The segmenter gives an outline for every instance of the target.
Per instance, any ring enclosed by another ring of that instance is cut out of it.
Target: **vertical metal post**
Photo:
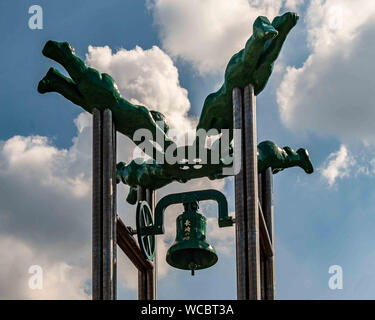
[[[265,283],[266,279],[265,270],[265,260],[266,258],[262,252],[260,254],[260,287],[261,289],[260,300],[265,300],[266,294],[266,288]]]
[[[263,198],[262,196],[263,210],[264,216],[270,238],[271,238],[274,255],[272,257],[268,257],[265,262],[266,284],[266,300],[276,300],[276,288],[275,265],[275,259],[274,220],[273,192],[273,182],[272,169],[269,167],[263,175],[262,187],[263,186],[262,190]]]
[[[146,285],[147,278],[147,274],[145,270],[138,270],[138,300],[147,300],[147,283]]]
[[[113,142],[112,135],[113,131],[112,126],[112,115],[110,109],[105,109],[103,113],[103,142],[102,146],[103,150],[103,300],[113,300],[113,219]]]
[[[156,300],[156,280],[157,276],[156,271],[156,255],[153,264],[153,268],[148,270],[138,270],[138,300]],[[146,189],[138,186],[137,193],[137,200],[142,201],[146,200],[149,204],[154,214],[155,198],[155,194],[153,190]]]
[[[235,177],[235,207],[236,221],[235,225],[236,229],[236,260],[237,282],[237,300],[246,300],[248,296],[248,288],[247,283],[248,283],[247,260],[247,225],[245,211],[246,211],[245,200],[245,195],[244,191],[245,187],[244,166],[243,161],[244,161],[242,149],[244,138],[244,131],[242,130],[243,120],[243,104],[242,93],[239,88],[234,88],[232,93],[233,105],[233,117],[234,129],[241,129],[241,148],[242,160],[240,172]]]
[[[152,295],[150,295],[150,300],[156,300],[157,298],[157,281],[158,277],[157,260],[157,247],[156,238],[155,240],[155,255],[153,263],[152,275],[152,279],[150,274],[147,279],[152,280],[150,284],[149,283],[150,291],[152,291]],[[156,202],[156,192],[155,190],[147,189],[146,192],[146,200],[149,204],[153,214],[153,218],[156,218],[154,217]]]
[[[256,122],[256,108],[254,90],[253,85],[249,85],[244,88],[243,92],[238,88],[233,89],[233,103],[234,129],[241,129],[242,141],[241,145],[242,163],[240,173],[235,176],[236,244],[237,284],[237,296],[239,300],[257,300],[261,299],[260,266],[259,220],[258,193],[257,145]]]
[[[101,281],[102,275],[102,220],[102,165],[102,139],[101,114],[99,110],[94,109],[93,114],[93,130],[92,165],[93,169],[92,178],[92,300],[102,300],[102,285]]]
[[[92,244],[93,300],[111,300],[116,299],[116,207],[115,193],[116,188],[115,175],[116,148],[115,129],[113,123],[112,114],[110,110],[106,109],[102,112],[96,109],[93,112],[94,119],[93,128],[93,237]]]
[[[260,247],[260,278],[261,296],[261,300],[265,300],[266,294],[266,287],[265,282],[266,284],[265,262],[266,256],[262,251]],[[262,182],[262,174],[258,174],[258,195],[259,207],[262,207],[263,203],[262,198],[263,193],[262,191],[262,187],[263,183]],[[262,214],[260,211],[258,215]],[[260,241],[262,241],[261,238],[260,236]]]
[[[253,85],[249,85],[244,88],[244,120],[244,129],[245,133],[244,148],[245,173],[246,177],[246,204],[247,224],[248,256],[249,280],[249,300],[259,300],[261,296],[260,283],[260,254],[259,231],[259,216],[258,193],[258,179],[257,156],[257,138],[256,115],[256,105]]]
[[[112,124],[112,136],[113,146],[112,144],[113,150],[113,166],[112,168],[113,172],[112,187],[113,195],[112,200],[113,198],[112,223],[112,239],[113,239],[112,243],[113,247],[112,251],[113,259],[113,300],[117,300],[117,187],[116,176],[117,154],[117,133],[116,128],[113,121]]]
[[[147,274],[145,270],[138,270],[138,299],[141,300],[147,300]],[[138,185],[137,192],[137,201],[141,201],[145,200],[145,189],[139,186]]]
[[[146,291],[147,289],[146,295],[146,299],[149,300],[155,300],[154,297],[154,269],[150,269],[146,271]]]

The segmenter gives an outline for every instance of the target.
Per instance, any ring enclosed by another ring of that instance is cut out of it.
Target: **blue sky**
[[[369,39],[375,29],[375,6],[371,0],[361,0],[357,7],[349,0],[288,0],[248,1],[244,0],[212,2],[159,0],[155,1],[40,1],[36,3],[43,8],[43,30],[32,30],[28,28],[29,8],[35,2],[7,0],[0,3],[2,39],[0,83],[0,191],[0,250],[5,262],[0,265],[0,298],[36,299],[41,298],[88,298],[90,294],[90,214],[91,137],[90,116],[57,94],[39,95],[36,90],[37,84],[51,65],[63,72],[63,68],[40,54],[47,39],[70,42],[76,48],[76,54],[101,71],[112,74],[124,96],[164,112],[177,124],[189,126],[199,116],[205,97],[221,84],[225,65],[232,54],[241,49],[250,35],[252,22],[259,15],[274,16],[292,9],[299,13],[300,21],[287,39],[267,87],[257,98],[259,141],[271,139],[281,146],[304,147],[309,150],[315,169],[314,175],[306,175],[300,168],[291,168],[274,176],[277,295],[278,299],[371,299],[375,297],[374,254],[375,202],[374,184],[375,162],[373,124],[375,117],[371,92],[374,85],[372,59],[375,47]],[[214,224],[215,208],[210,204],[202,207],[209,217],[208,240],[218,249],[219,261],[214,267],[198,272],[195,277],[160,262],[159,299],[232,299],[236,297],[233,229],[218,231]],[[233,211],[233,179],[217,182],[197,181],[182,185],[174,184],[157,192],[160,197],[171,192],[214,187],[225,191]],[[136,299],[136,272],[122,256],[119,263],[119,299]],[[37,291],[28,289],[28,267],[35,264],[42,266],[44,271],[44,290]],[[166,235],[159,238],[161,256],[173,240],[175,218],[181,208],[170,210]],[[126,189],[119,186],[119,215],[130,224],[134,223],[135,208],[124,203]],[[343,270],[343,290],[329,290],[330,265],[340,265]],[[118,161],[131,159],[132,143],[120,136]],[[144,93],[147,87],[152,94]]]

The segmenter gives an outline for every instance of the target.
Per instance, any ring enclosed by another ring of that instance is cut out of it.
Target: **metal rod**
[[[147,273],[145,269],[140,270],[139,268],[138,273],[138,299],[141,300],[147,300]],[[138,185],[137,192],[137,201],[144,201],[146,196],[145,191],[145,189],[139,186]]]
[[[113,166],[114,161],[113,158],[113,141],[112,114],[109,109],[105,109],[103,113],[103,144],[102,142],[103,168],[103,231],[103,300],[110,300],[114,299],[114,267],[113,263],[114,259],[113,251],[114,245],[114,226],[115,224],[113,212],[114,210],[113,203],[113,175],[114,171]]]
[[[156,300],[157,298],[157,281],[158,277],[157,258],[157,238],[155,238],[155,254],[153,262],[152,287],[152,292],[153,292],[152,296],[152,300]],[[153,217],[154,220],[155,216],[156,196],[156,192],[155,190],[147,189],[146,192],[146,200],[149,204],[152,211]]]
[[[260,258],[259,223],[258,189],[257,151],[257,138],[256,115],[256,105],[253,85],[249,85],[244,88],[244,129],[245,133],[244,148],[245,152],[244,157],[245,162],[246,190],[246,203],[247,225],[248,254],[249,286],[249,300],[258,300],[261,298],[260,279]]]
[[[155,293],[154,288],[155,290],[154,285],[155,281],[154,280],[154,269],[150,269],[145,272],[146,276],[146,284],[147,292],[146,294],[147,300],[155,300],[154,297],[155,297],[154,294]]]
[[[117,153],[117,133],[116,128],[114,122],[112,122],[112,146],[113,150],[112,153],[113,157],[112,176],[113,203],[112,218],[112,237],[113,241],[112,243],[113,247],[112,251],[113,257],[113,300],[117,300],[117,188],[116,175]]]
[[[275,247],[274,240],[275,242],[274,231],[274,216],[273,193],[273,182],[272,169],[268,168],[263,176],[263,204],[264,216],[272,246],[273,252],[275,253]],[[267,289],[266,290],[266,300],[276,300],[276,287],[275,264],[275,255],[274,253],[272,257],[268,257],[265,264],[266,282]]]
[[[261,295],[261,300],[265,300],[266,293],[265,278],[265,261],[266,257],[264,255],[262,251],[260,254],[260,271]]]
[[[235,223],[236,231],[236,260],[237,282],[237,300],[246,300],[248,296],[248,288],[247,283],[248,283],[247,260],[247,225],[245,212],[246,208],[244,193],[245,186],[244,167],[243,162],[244,158],[242,154],[241,161],[242,159],[240,172],[235,177],[235,203],[236,225]],[[242,127],[243,123],[243,102],[241,89],[237,88],[234,88],[232,93],[233,103],[233,117],[234,129],[238,129],[241,130],[241,146],[235,146],[235,148],[241,147],[241,153],[243,152],[242,147],[244,139]]]
[[[138,300],[147,300],[147,272],[144,270],[138,270]]]
[[[263,198],[262,185],[262,173],[258,174],[258,202],[260,207],[262,207],[263,200],[262,196]]]
[[[155,292],[156,286],[155,281],[156,281],[154,273],[154,267],[151,269],[145,270],[139,270],[138,275],[138,298],[141,300],[155,300]],[[139,186],[138,185],[137,194],[137,201],[147,201],[152,209],[152,212],[154,212],[154,196],[152,190],[148,190]]]
[[[99,110],[95,109],[93,111],[93,134],[92,163],[92,231],[92,300],[98,300],[102,299],[102,285],[101,280],[102,276],[102,225],[102,161],[101,157],[102,153],[102,139],[101,114]]]

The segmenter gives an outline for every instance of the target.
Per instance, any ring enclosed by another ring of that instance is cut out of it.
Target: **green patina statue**
[[[85,110],[91,113],[96,108],[100,110],[108,108],[112,111],[113,117],[117,130],[132,139],[136,130],[142,128],[149,130],[155,138],[158,134],[164,138],[166,147],[173,143],[166,135],[163,129],[156,124],[156,121],[164,120],[164,116],[156,111],[149,111],[146,107],[132,104],[126,100],[121,96],[117,86],[112,77],[104,73],[100,73],[96,70],[86,66],[84,62],[74,54],[74,49],[69,43],[65,42],[48,41],[45,45],[42,52],[45,56],[61,64],[68,72],[72,79],[67,78],[54,68],[50,68],[46,75],[38,84],[38,93],[55,92],[59,93],[72,102],[80,106]],[[156,152],[156,148],[152,149]]]
[[[297,14],[289,12],[281,16],[276,17],[271,24],[267,18],[261,16],[256,19],[253,25],[253,34],[247,42],[244,49],[241,50],[231,58],[226,68],[224,84],[218,91],[207,96],[205,100],[198,127],[207,130],[214,128],[218,130],[225,129],[233,129],[233,123],[232,90],[236,87],[243,88],[250,83],[254,86],[255,95],[258,95],[264,88],[273,70],[273,66],[281,50],[283,44],[289,32],[296,24],[299,18]]]
[[[54,60],[62,65],[70,75],[71,79],[61,74],[58,70],[51,68],[43,79],[37,84],[39,93],[54,92],[59,93],[69,100],[91,113],[96,108],[101,110],[107,108],[111,109],[117,130],[127,136],[136,143],[148,143],[150,147],[144,149],[152,151],[147,154],[153,159],[159,159],[157,155],[164,157],[168,147],[175,144],[167,135],[168,127],[165,117],[157,111],[150,111],[146,107],[132,104],[122,97],[113,79],[108,74],[102,73],[85,65],[81,59],[75,55],[73,47],[66,42],[48,41],[43,49],[43,55]],[[231,58],[226,69],[224,83],[218,91],[209,95],[205,101],[197,129],[216,130],[229,129],[231,141],[232,140],[233,124],[232,90],[236,87],[242,88],[249,83],[253,84],[256,96],[263,90],[272,72],[274,63],[290,30],[297,24],[298,16],[294,13],[287,13],[275,18],[272,23],[265,17],[258,17],[255,21],[253,27],[253,33],[243,49]],[[155,161],[132,161],[127,165],[122,162],[118,164],[118,179],[131,187],[131,191],[128,198],[129,202],[134,202],[134,188],[138,185],[153,189],[162,187],[174,181],[185,182],[191,179],[205,177],[212,179],[223,178],[222,169],[227,166],[223,158],[218,163],[195,166],[190,165],[184,170],[181,164],[159,164]],[[289,147],[280,148],[270,140],[258,144],[258,169],[260,173],[270,166],[275,173],[287,167],[298,166],[304,169],[306,173],[313,173],[313,168],[306,149],[299,149],[296,153]],[[144,141],[134,141],[133,138],[135,131],[140,128],[147,129],[153,135]],[[155,146],[156,137],[163,137],[164,145],[161,150]],[[194,145],[179,147],[185,149],[202,147],[197,138]]]
[[[139,128],[148,129],[153,135],[155,141],[157,130],[166,141],[165,148],[173,143],[167,136],[164,130],[157,125],[155,121],[159,115],[156,111],[149,111],[146,107],[133,104],[122,98],[114,81],[108,74],[100,73],[96,70],[86,66],[82,60],[75,55],[73,47],[66,42],[48,41],[43,50],[43,55],[54,60],[62,65],[68,72],[72,79],[70,79],[61,74],[57,69],[51,68],[43,79],[39,82],[38,89],[39,93],[58,92],[66,98],[91,113],[94,108],[103,109],[108,107],[112,111],[117,130],[132,139],[135,131]],[[253,83],[255,90],[255,94],[259,94],[264,88],[272,72],[274,63],[277,58],[288,33],[295,25],[299,17],[294,13],[287,13],[275,18],[271,24],[266,17],[258,17],[255,21],[253,27],[253,34],[247,42],[245,47],[231,58],[226,69],[224,84],[218,91],[209,95],[205,100],[198,127],[207,130],[214,128],[218,130],[233,128],[232,88],[237,87],[243,88],[246,84]],[[154,158],[154,154],[149,155]]]

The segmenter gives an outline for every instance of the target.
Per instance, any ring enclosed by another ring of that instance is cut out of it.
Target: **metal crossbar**
[[[153,269],[152,263],[144,258],[138,244],[127,228],[123,222],[120,217],[117,217],[117,243],[121,250],[127,255],[130,260],[139,271],[143,271]]]

